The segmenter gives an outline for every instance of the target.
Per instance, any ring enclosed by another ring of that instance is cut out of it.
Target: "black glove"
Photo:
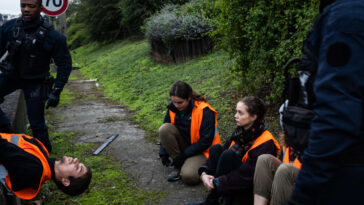
[[[50,107],[55,107],[59,104],[60,98],[60,94],[62,90],[63,89],[58,88],[54,88],[52,92],[49,95],[46,107],[47,110]]]
[[[181,154],[179,155],[175,158],[174,159],[172,163],[172,164],[176,169],[180,169],[182,166],[186,158],[184,155],[185,154]]]
[[[171,162],[168,155],[160,155],[161,160],[163,165],[167,167],[171,164]]]

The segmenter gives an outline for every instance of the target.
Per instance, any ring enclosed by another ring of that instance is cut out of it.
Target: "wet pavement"
[[[76,98],[73,104],[68,106],[55,108],[52,111],[58,119],[55,125],[56,131],[75,132],[77,136],[74,143],[97,143],[99,146],[115,133],[120,135],[100,154],[113,155],[122,165],[123,170],[133,177],[137,184],[145,189],[161,192],[166,192],[165,198],[161,199],[159,204],[168,205],[182,205],[192,201],[200,200],[207,194],[201,184],[196,186],[186,186],[181,181],[172,183],[166,181],[167,175],[174,169],[163,167],[158,156],[159,146],[144,139],[145,135],[144,130],[138,128],[138,125],[127,119],[133,118],[122,105],[118,105],[105,98],[102,93],[96,87],[95,82],[90,82],[78,80],[68,82],[67,88],[76,94]],[[79,71],[75,70],[74,74],[79,76]]]

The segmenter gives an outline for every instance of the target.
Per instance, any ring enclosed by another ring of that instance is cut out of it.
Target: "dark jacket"
[[[241,160],[248,151],[248,157],[246,161],[241,164],[239,168],[231,171],[227,174],[218,177],[218,182],[214,183],[218,192],[224,194],[228,194],[237,191],[247,190],[251,190],[253,186],[253,180],[255,169],[256,162],[258,157],[263,154],[270,154],[274,156],[277,156],[279,152],[279,146],[277,142],[272,140],[269,140],[261,144],[250,150],[250,149],[258,137],[259,138],[265,131],[264,124],[260,123],[255,123],[252,127],[245,132],[240,126],[235,130],[231,137],[229,137],[223,146],[223,150],[233,149],[230,147],[232,143],[239,144],[242,149],[239,151]],[[209,167],[209,158],[205,163],[199,170],[199,175],[203,172],[207,173],[211,171]]]
[[[362,174],[353,176],[355,169],[364,169],[363,151],[364,139],[363,119],[364,115],[364,19],[364,2],[360,0],[339,0],[326,8],[316,21],[309,39],[312,44],[318,60],[318,66],[314,86],[314,93],[316,97],[314,108],[315,116],[311,124],[311,129],[308,146],[302,157],[302,168],[296,182],[295,190],[290,200],[290,204],[320,204],[331,203],[326,200],[321,203],[317,200],[328,194],[328,199],[332,200],[334,204],[354,204],[348,201],[356,198],[356,204],[361,203],[362,195],[353,193],[362,193],[363,189],[362,184],[364,178]],[[335,192],[341,194],[332,194],[327,190],[333,186],[338,182]],[[357,185],[347,185],[352,179],[356,181]],[[336,200],[340,197],[346,201],[342,202]],[[347,169],[354,172],[343,173]],[[348,163],[357,165],[344,166]]]
[[[15,68],[15,75],[22,79],[44,79],[48,74],[50,68],[49,65],[52,58],[57,66],[57,78],[55,82],[55,87],[62,89],[67,82],[72,68],[72,62],[70,54],[66,44],[66,38],[61,34],[52,28],[46,32],[47,33],[40,48],[30,51],[22,44],[19,49],[14,55],[14,59],[12,63]],[[13,29],[16,21],[22,18],[20,18],[11,20],[4,24],[0,29],[0,56],[2,56],[6,51],[13,36]],[[30,35],[37,31],[38,27],[43,24],[44,20],[42,17],[39,21],[31,23],[24,21],[23,26],[25,34]],[[33,52],[35,50],[38,54],[36,60],[30,61],[29,52]]]
[[[193,156],[197,154],[201,154],[205,150],[210,147],[214,138],[215,132],[215,113],[207,107],[203,111],[203,116],[201,124],[200,135],[200,139],[197,143],[191,144],[191,138],[190,134],[191,124],[191,117],[192,111],[194,104],[194,100],[191,100],[186,111],[182,112],[178,111],[176,107],[171,103],[167,106],[168,110],[165,116],[164,123],[172,123],[169,114],[169,109],[176,113],[175,122],[176,127],[189,145],[183,152],[184,156],[189,157]],[[161,145],[160,155],[164,155],[167,153]]]
[[[273,140],[270,140],[249,151],[249,159],[244,163],[237,169],[232,171],[225,175],[218,177],[219,183],[218,191],[224,194],[228,194],[229,192],[247,189],[251,189],[252,188],[255,169],[256,162],[258,157],[263,154],[270,154],[276,156],[277,154],[277,149]],[[228,148],[232,142],[231,138],[229,138],[224,145],[224,149],[228,149]]]

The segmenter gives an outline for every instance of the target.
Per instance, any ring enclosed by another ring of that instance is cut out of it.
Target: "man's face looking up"
[[[36,0],[21,0],[21,9],[22,15],[25,21],[29,22],[33,22],[39,20],[40,18],[40,13],[42,9],[41,4]]]

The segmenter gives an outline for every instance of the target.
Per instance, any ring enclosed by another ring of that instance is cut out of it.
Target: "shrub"
[[[240,86],[244,94],[257,95],[273,102],[277,102],[280,97],[280,92],[283,79],[282,70],[283,64],[290,58],[294,56],[301,56],[301,51],[302,43],[317,14],[318,0],[305,0],[301,1],[291,0],[278,0],[274,1],[260,0],[253,1],[247,0],[219,0],[215,2],[219,13],[217,19],[218,25],[213,37],[220,40],[218,45],[228,51],[231,56],[237,63],[231,71],[241,76],[242,81]]]
[[[146,37],[150,40],[161,40],[168,45],[171,41],[184,39],[185,40],[192,40],[199,39],[207,35],[207,33],[213,30],[214,26],[211,20],[205,17],[193,15],[192,13],[183,13],[181,8],[182,7],[170,4],[162,8],[162,10],[155,15],[151,17],[146,21],[145,30]]]
[[[90,36],[87,30],[87,26],[81,23],[74,23],[68,28],[67,33],[68,39],[67,43],[69,48],[72,49],[74,49],[86,44],[90,42]]]

